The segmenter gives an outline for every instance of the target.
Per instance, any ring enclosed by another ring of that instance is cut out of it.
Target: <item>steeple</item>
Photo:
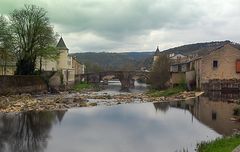
[[[66,46],[64,41],[62,37],[61,37],[56,47],[60,50],[69,50]]]
[[[158,56],[160,54],[159,47],[158,45],[157,48],[155,52],[154,56]]]

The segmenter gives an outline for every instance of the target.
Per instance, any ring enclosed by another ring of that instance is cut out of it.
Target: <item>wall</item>
[[[46,59],[42,59],[42,70],[45,71],[56,71],[57,69],[57,61],[55,60]],[[36,69],[40,69],[40,61],[41,60],[37,59],[36,64]]]
[[[214,51],[211,53],[203,57],[200,62],[200,73],[199,73],[201,84],[204,83],[208,83],[209,80],[214,79],[240,79],[240,73],[236,73],[236,60],[239,59],[240,59],[240,50],[237,49],[228,44],[223,47],[219,49]],[[218,61],[218,66],[217,68],[213,68],[213,61],[216,60]]]
[[[185,73],[181,72],[183,73],[180,72],[178,73],[171,73],[171,77],[170,82],[172,85],[176,84],[180,84],[182,82],[186,80],[186,78]]]
[[[64,69],[68,69],[68,59],[69,61],[68,56],[68,51],[66,50],[61,50],[61,52],[58,59],[57,64],[58,71],[59,70]]]
[[[23,93],[39,93],[46,92],[47,90],[47,86],[40,76],[0,76],[0,95],[16,94]]]
[[[16,66],[7,66],[6,69],[6,73],[4,73],[4,66],[0,66],[0,75],[14,75],[14,74],[16,70]]]
[[[77,61],[78,60],[73,58],[72,61],[72,67],[75,71],[75,75],[85,74],[84,73],[84,65],[83,65]]]
[[[195,82],[196,76],[196,75],[195,71],[190,71],[186,72],[186,82],[189,83]]]

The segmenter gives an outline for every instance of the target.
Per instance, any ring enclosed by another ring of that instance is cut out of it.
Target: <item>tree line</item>
[[[30,75],[34,74],[36,67],[36,62],[39,62],[41,71],[41,65],[42,59],[56,59],[59,53],[55,46],[56,42],[57,34],[54,32],[53,27],[50,23],[49,18],[46,10],[40,7],[33,5],[26,5],[21,9],[16,9],[6,16],[0,15],[0,59],[4,66],[4,70],[6,70],[6,66],[8,61],[16,60],[16,75]]]

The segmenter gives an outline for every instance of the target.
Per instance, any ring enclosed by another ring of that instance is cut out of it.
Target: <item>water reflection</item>
[[[47,145],[49,137],[53,124],[56,124],[57,122],[61,122],[66,111],[57,111],[53,112],[32,112],[12,114],[0,114],[0,151],[3,152],[43,152]]]
[[[196,118],[202,123],[208,126],[213,129],[217,132],[222,135],[231,135],[236,130],[240,130],[240,124],[239,122],[235,122],[230,120],[234,115],[234,109],[239,106],[238,105],[234,103],[229,102],[225,102],[217,100],[219,98],[215,98],[215,101],[209,100],[213,98],[211,98],[202,96],[195,99],[190,100],[186,101],[182,101],[166,103],[154,103],[154,105],[157,111],[159,110],[164,112],[165,113],[169,108],[170,107],[174,107],[183,109],[188,111]]]
[[[228,92],[224,91],[226,92],[222,91],[211,91],[207,92],[203,95],[206,97],[207,97],[212,101],[227,101],[231,100],[238,99],[240,98],[240,93],[238,92]]]
[[[0,114],[0,152],[64,152],[68,151],[75,152],[81,151],[88,152],[96,151],[101,152],[111,151],[118,152],[128,151],[135,152],[147,152],[145,151],[157,152],[161,151],[166,152],[172,152],[187,149],[189,152],[194,151],[196,144],[202,141],[211,140],[224,135],[228,135],[232,133],[234,129],[240,129],[239,123],[230,121],[234,109],[237,105],[232,103],[212,101],[205,97],[201,97],[196,99],[183,102],[132,104],[107,107],[82,108],[65,111],[43,112],[35,112],[12,114]]]
[[[101,94],[105,94],[103,93],[113,95],[118,94],[122,94],[127,92],[119,92],[120,89],[121,91],[121,85],[120,81],[117,81],[113,80],[115,81],[110,81],[109,80],[108,85],[104,86],[107,87],[103,90],[99,92],[96,93]],[[144,83],[138,83],[136,80],[134,84],[135,86],[134,88],[130,88],[130,92],[128,93],[142,93],[146,91],[148,85]]]

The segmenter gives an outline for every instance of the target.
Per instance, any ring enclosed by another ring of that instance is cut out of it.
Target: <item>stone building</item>
[[[212,80],[230,80],[234,79],[236,80],[240,80],[240,50],[232,43],[228,43],[230,44],[226,44],[223,46],[211,51],[210,53],[201,57],[201,59],[195,61],[196,67],[196,81],[197,87],[202,88],[203,86],[201,85],[208,83]]]
[[[84,69],[83,65],[79,65],[80,63],[80,62],[75,59],[73,59],[73,57],[69,55],[69,49],[67,48],[65,43],[62,37],[61,37],[57,45],[58,46],[56,46],[60,53],[57,59],[58,60],[54,60],[44,59],[42,61],[42,71],[60,71],[62,75],[62,80],[64,84],[73,84],[75,81],[75,75],[78,74],[82,74],[84,73]],[[41,68],[40,67],[39,61],[37,64],[37,69]],[[76,63],[78,62],[78,64]]]
[[[240,51],[238,47],[234,43],[230,42],[229,43],[205,52],[201,55],[196,55],[182,56],[175,59],[170,57],[171,61],[170,71],[171,73],[170,84],[175,85],[179,84],[182,82],[186,82],[190,90],[193,86],[200,89],[205,89],[207,85],[211,82],[217,80],[221,81],[230,82],[230,80],[235,80],[240,84]]]
[[[73,57],[72,60],[72,68],[74,69],[75,73],[75,82],[80,82],[81,81],[81,77],[80,74],[84,74],[85,72],[85,68],[86,68],[84,64],[83,64],[79,61],[78,61],[77,57]]]

